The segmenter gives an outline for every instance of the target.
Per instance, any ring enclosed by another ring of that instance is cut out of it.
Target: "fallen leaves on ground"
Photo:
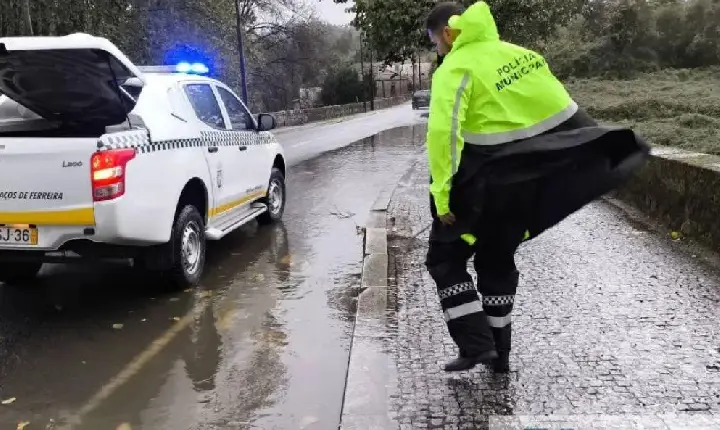
[[[118,330],[123,328],[125,326],[122,324],[113,324],[112,328]]]
[[[3,405],[8,405],[14,403],[17,399],[14,397],[12,397],[1,401],[0,403]]]
[[[23,422],[19,422],[17,426],[17,430],[21,430],[25,429],[26,426],[30,424],[30,422],[24,421]]]

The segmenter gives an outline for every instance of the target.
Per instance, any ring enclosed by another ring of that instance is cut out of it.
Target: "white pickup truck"
[[[282,149],[269,130],[275,128],[275,118],[264,113],[254,117],[227,85],[203,75],[203,64],[182,64],[169,72],[167,67],[137,67],[108,40],[81,33],[67,36],[0,38],[0,230],[0,283],[20,283],[34,278],[45,262],[90,261],[94,259],[130,259],[143,268],[170,275],[177,286],[192,286],[200,281],[205,261],[206,240],[218,240],[254,218],[265,225],[280,220],[284,211],[286,166]]]

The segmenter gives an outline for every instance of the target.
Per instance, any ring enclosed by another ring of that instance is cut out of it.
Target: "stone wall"
[[[362,102],[356,103],[315,108],[283,111],[271,113],[276,118],[277,128],[283,127],[300,125],[312,122],[320,121],[342,117],[361,113],[365,112]],[[381,98],[375,100],[375,109],[382,109],[398,105],[406,102],[410,100],[411,94],[390,98]],[[368,112],[371,106],[368,101],[367,106]]]
[[[650,161],[624,186],[611,195],[631,204],[646,214],[660,221],[672,230],[691,237],[706,245],[716,249],[720,244],[720,157],[712,155],[686,151],[677,148],[653,147]]]

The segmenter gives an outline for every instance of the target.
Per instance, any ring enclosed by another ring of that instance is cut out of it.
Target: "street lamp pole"
[[[247,87],[246,70],[244,49],[243,36],[243,29],[241,16],[240,11],[240,0],[234,0],[236,12],[236,28],[237,34],[239,55],[240,65],[240,71],[242,82],[242,95],[243,101],[247,107],[248,104],[248,96]]]
[[[365,42],[364,32],[361,32],[360,39],[360,57],[361,79],[363,91],[363,111],[367,113],[367,83],[366,76],[364,70],[364,55],[363,46]]]
[[[371,94],[370,105],[371,111],[375,111],[375,96],[376,86],[374,78],[373,48],[372,40],[373,32],[372,24],[370,27],[371,32],[371,36],[369,39],[370,42],[368,47],[370,63],[370,78]],[[367,0],[367,4],[368,12],[373,12],[369,9],[371,9],[373,5],[373,0]]]
[[[370,82],[371,92],[370,105],[371,111],[375,111],[375,103],[374,105],[375,97],[375,93],[376,87],[374,77],[373,51],[372,42],[368,48],[370,60]],[[372,38],[369,39],[372,40]]]

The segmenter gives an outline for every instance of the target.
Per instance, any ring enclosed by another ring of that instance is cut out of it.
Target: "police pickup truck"
[[[264,113],[254,117],[242,102],[225,84],[205,76],[208,68],[198,63],[181,63],[170,69],[165,66],[137,67],[110,41],[82,33],[59,37],[0,37],[0,283],[19,283],[35,278],[43,263],[121,259],[128,259],[144,269],[166,275],[178,286],[193,286],[200,281],[205,261],[206,241],[218,240],[252,219],[266,225],[278,221],[284,212],[286,166],[281,146],[269,131],[275,127],[275,118]]]

